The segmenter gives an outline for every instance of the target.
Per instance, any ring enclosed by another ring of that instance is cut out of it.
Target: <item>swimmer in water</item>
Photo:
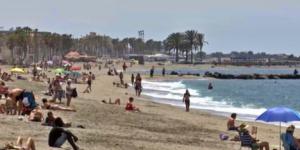
[[[213,89],[212,83],[210,82],[208,86],[208,89],[211,90]]]

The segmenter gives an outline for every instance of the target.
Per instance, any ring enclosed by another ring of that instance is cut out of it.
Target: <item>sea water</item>
[[[143,94],[151,97],[154,102],[165,103],[177,106],[184,107],[184,103],[182,101],[185,90],[188,89],[191,95],[190,101],[191,103],[191,108],[206,110],[221,115],[228,115],[231,113],[238,113],[240,117],[246,120],[253,121],[259,115],[269,108],[279,106],[286,106],[300,112],[300,80],[223,80],[215,79],[211,80],[207,79],[185,79],[180,80],[149,81],[143,81]],[[291,72],[291,70],[276,70],[276,72],[284,73]],[[209,91],[208,85],[211,81],[213,89]],[[268,73],[274,73],[267,70],[260,70],[261,72]]]

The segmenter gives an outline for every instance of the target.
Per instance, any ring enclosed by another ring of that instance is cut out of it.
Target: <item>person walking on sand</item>
[[[154,74],[154,66],[152,66],[152,68],[150,70],[150,77],[152,78]]]
[[[188,88],[184,94],[183,98],[183,102],[185,103],[186,108],[186,112],[189,112],[190,102],[190,96],[191,96],[188,90]]]
[[[92,91],[92,86],[91,88],[92,80],[92,72],[89,72],[87,83],[88,86],[87,87],[83,92],[84,93],[88,93]]]
[[[162,76],[165,76],[165,70],[166,72],[165,67],[163,67],[162,72]]]
[[[142,79],[139,73],[138,73],[135,80],[135,84],[136,96],[140,96],[142,91]]]
[[[66,91],[67,105],[68,106],[70,106],[71,101],[72,97],[73,90],[74,90],[71,86],[71,84],[72,80],[70,79],[67,80]]]
[[[132,86],[134,86],[135,78],[134,74],[132,72],[131,79]]]
[[[59,100],[61,104],[63,89],[62,91],[62,87],[60,83],[60,76],[58,75],[56,75],[55,81],[54,79],[52,85],[54,92],[54,93],[52,101],[55,102],[56,102],[56,99],[60,99]]]
[[[125,84],[124,83],[123,78],[123,73],[121,72],[120,71],[119,76],[121,85]]]
[[[123,66],[123,71],[125,72],[127,68],[126,62],[125,61],[123,65],[122,68]]]

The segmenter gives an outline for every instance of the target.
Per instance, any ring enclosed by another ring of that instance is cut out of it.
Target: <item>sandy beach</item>
[[[53,111],[55,116],[59,116],[68,122],[72,122],[72,127],[68,129],[75,133],[79,139],[78,145],[85,150],[103,150],[107,149],[134,150],[140,149],[151,150],[172,150],[176,149],[193,150],[238,150],[240,147],[240,142],[222,141],[219,138],[219,134],[224,133],[232,137],[238,133],[226,131],[226,126],[227,118],[214,115],[208,112],[199,110],[192,109],[189,113],[185,112],[183,108],[176,107],[169,105],[152,102],[150,98],[145,96],[136,97],[132,87],[126,89],[113,86],[112,82],[119,82],[118,76],[110,76],[106,75],[107,68],[100,71],[93,69],[97,79],[92,84],[93,91],[90,93],[82,93],[86,86],[85,84],[72,84],[78,89],[79,97],[72,100],[71,106],[76,108],[77,112],[71,112]],[[28,122],[26,118],[22,120],[18,120],[18,116],[0,114],[0,145],[4,145],[4,143],[14,141],[18,135],[25,137],[32,137],[36,142],[37,150],[51,150],[47,143],[50,127],[41,126],[41,123],[32,122]],[[272,149],[279,146],[279,127],[255,122],[248,122],[249,125],[254,125],[258,127],[258,138],[261,141],[268,141]],[[37,97],[37,102],[41,104],[41,98],[46,97],[42,95],[42,91],[47,90],[46,83],[39,83],[31,81],[21,81],[17,80],[14,82],[6,82],[11,87],[19,87],[33,90]],[[127,101],[130,96],[135,97],[135,103],[141,110],[141,112],[126,112],[124,108]],[[105,104],[101,102],[103,99],[107,100],[112,99],[121,98],[121,106],[115,105]],[[130,74],[126,73],[124,75],[125,82],[130,83]],[[148,69],[144,67],[138,66],[128,70]],[[70,144],[65,144],[62,148],[71,149]],[[77,125],[82,125],[86,127],[85,129],[76,128]],[[162,80],[162,77],[155,77],[156,80]],[[240,124],[243,121],[237,121],[236,124]],[[44,116],[48,112],[44,109]],[[297,130],[295,136],[300,135]],[[286,129],[282,128],[283,132]]]

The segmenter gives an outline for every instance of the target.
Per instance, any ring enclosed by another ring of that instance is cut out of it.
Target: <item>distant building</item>
[[[231,57],[231,63],[240,64],[238,63],[243,64],[267,64],[269,62],[269,58],[263,58],[247,57]]]
[[[216,64],[214,63],[223,64],[227,64],[231,63],[231,58],[229,57],[210,57],[203,59],[202,63],[203,61],[203,63]]]

